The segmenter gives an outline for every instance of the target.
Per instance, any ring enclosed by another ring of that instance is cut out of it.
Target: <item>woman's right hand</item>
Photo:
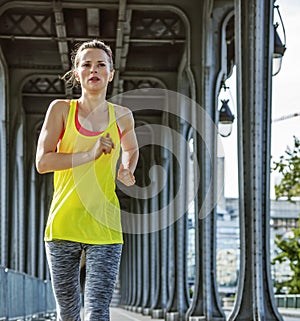
[[[98,139],[93,148],[89,152],[93,160],[95,160],[99,158],[103,153],[106,154],[110,154],[113,148],[114,148],[114,144],[111,138],[110,137],[109,133],[107,133],[106,136],[102,136]]]

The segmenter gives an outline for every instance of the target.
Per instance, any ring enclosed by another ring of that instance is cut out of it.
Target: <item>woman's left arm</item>
[[[136,168],[138,160],[139,154],[139,150],[136,136],[134,126],[134,119],[132,113],[129,109],[124,107],[120,107],[120,113],[118,116],[118,124],[122,133],[121,144],[122,152],[121,163],[118,172],[118,180],[127,186],[130,186],[135,184],[134,172]]]

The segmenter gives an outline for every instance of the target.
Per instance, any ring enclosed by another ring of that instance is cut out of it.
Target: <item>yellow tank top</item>
[[[87,136],[78,131],[75,124],[76,107],[77,101],[71,100],[65,131],[62,138],[57,147],[57,152],[68,153],[72,153],[88,151],[92,148],[99,137],[108,133],[114,143],[114,148],[110,154],[103,154],[95,161],[91,162],[69,169],[54,172],[54,192],[47,223],[45,231],[45,241],[50,241],[56,239],[68,240],[78,242],[90,244],[104,244],[123,243],[120,215],[120,208],[119,201],[115,192],[115,185],[116,167],[120,152],[120,138],[115,116],[114,106],[108,102],[109,114],[109,125],[103,132],[94,136]]]

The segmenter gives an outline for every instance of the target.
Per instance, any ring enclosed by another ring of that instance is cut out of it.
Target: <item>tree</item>
[[[273,259],[272,264],[285,262],[289,262],[289,265],[292,273],[292,277],[288,280],[281,282],[276,282],[275,286],[278,293],[281,293],[283,288],[287,288],[288,294],[300,294],[300,227],[292,229],[291,233],[286,236],[282,235],[276,235],[275,243],[281,252]]]
[[[285,155],[281,156],[278,162],[274,161],[274,170],[282,174],[282,178],[279,184],[275,185],[275,191],[276,199],[279,199],[281,197],[286,197],[289,202],[294,202],[293,198],[300,197],[300,140],[294,136],[294,145],[293,149],[287,148],[285,152]]]
[[[289,294],[300,294],[300,219],[299,217],[298,227],[292,229],[288,235],[276,235],[275,243],[279,249],[278,255],[272,260],[272,264],[285,262],[289,262],[289,265],[292,272],[292,277],[287,281],[275,283],[275,287],[280,294],[282,288],[286,288]],[[283,197],[291,202],[295,202],[295,198],[300,197],[300,140],[294,136],[294,145],[293,149],[287,148],[285,155],[281,156],[278,162],[274,162],[274,170],[282,174],[282,178],[279,184],[275,185],[275,189],[276,199]]]

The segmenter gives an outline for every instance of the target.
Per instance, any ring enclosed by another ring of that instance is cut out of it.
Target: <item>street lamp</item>
[[[221,87],[222,94],[220,93],[221,98],[220,100],[222,104],[220,109],[219,109],[218,130],[219,134],[223,137],[227,137],[231,134],[233,121],[234,121],[235,117],[232,113],[230,108],[228,104],[229,100],[229,99],[222,98],[226,92],[226,90],[230,87],[226,87],[225,83],[223,80]]]
[[[221,99],[222,105],[219,111],[219,122],[218,126],[219,134],[223,137],[228,137],[231,133],[232,129],[232,125],[235,118],[230,109],[228,105],[229,100],[224,100],[226,99],[222,100]]]
[[[277,9],[278,15],[280,19],[280,25],[277,21],[274,25],[274,40],[273,61],[273,69],[272,76],[276,75],[280,72],[282,63],[282,59],[284,55],[286,48],[286,37],[285,30],[281,15],[279,10],[279,6],[278,5],[273,8]],[[277,29],[281,24],[284,39],[284,43],[283,44],[278,33]]]

